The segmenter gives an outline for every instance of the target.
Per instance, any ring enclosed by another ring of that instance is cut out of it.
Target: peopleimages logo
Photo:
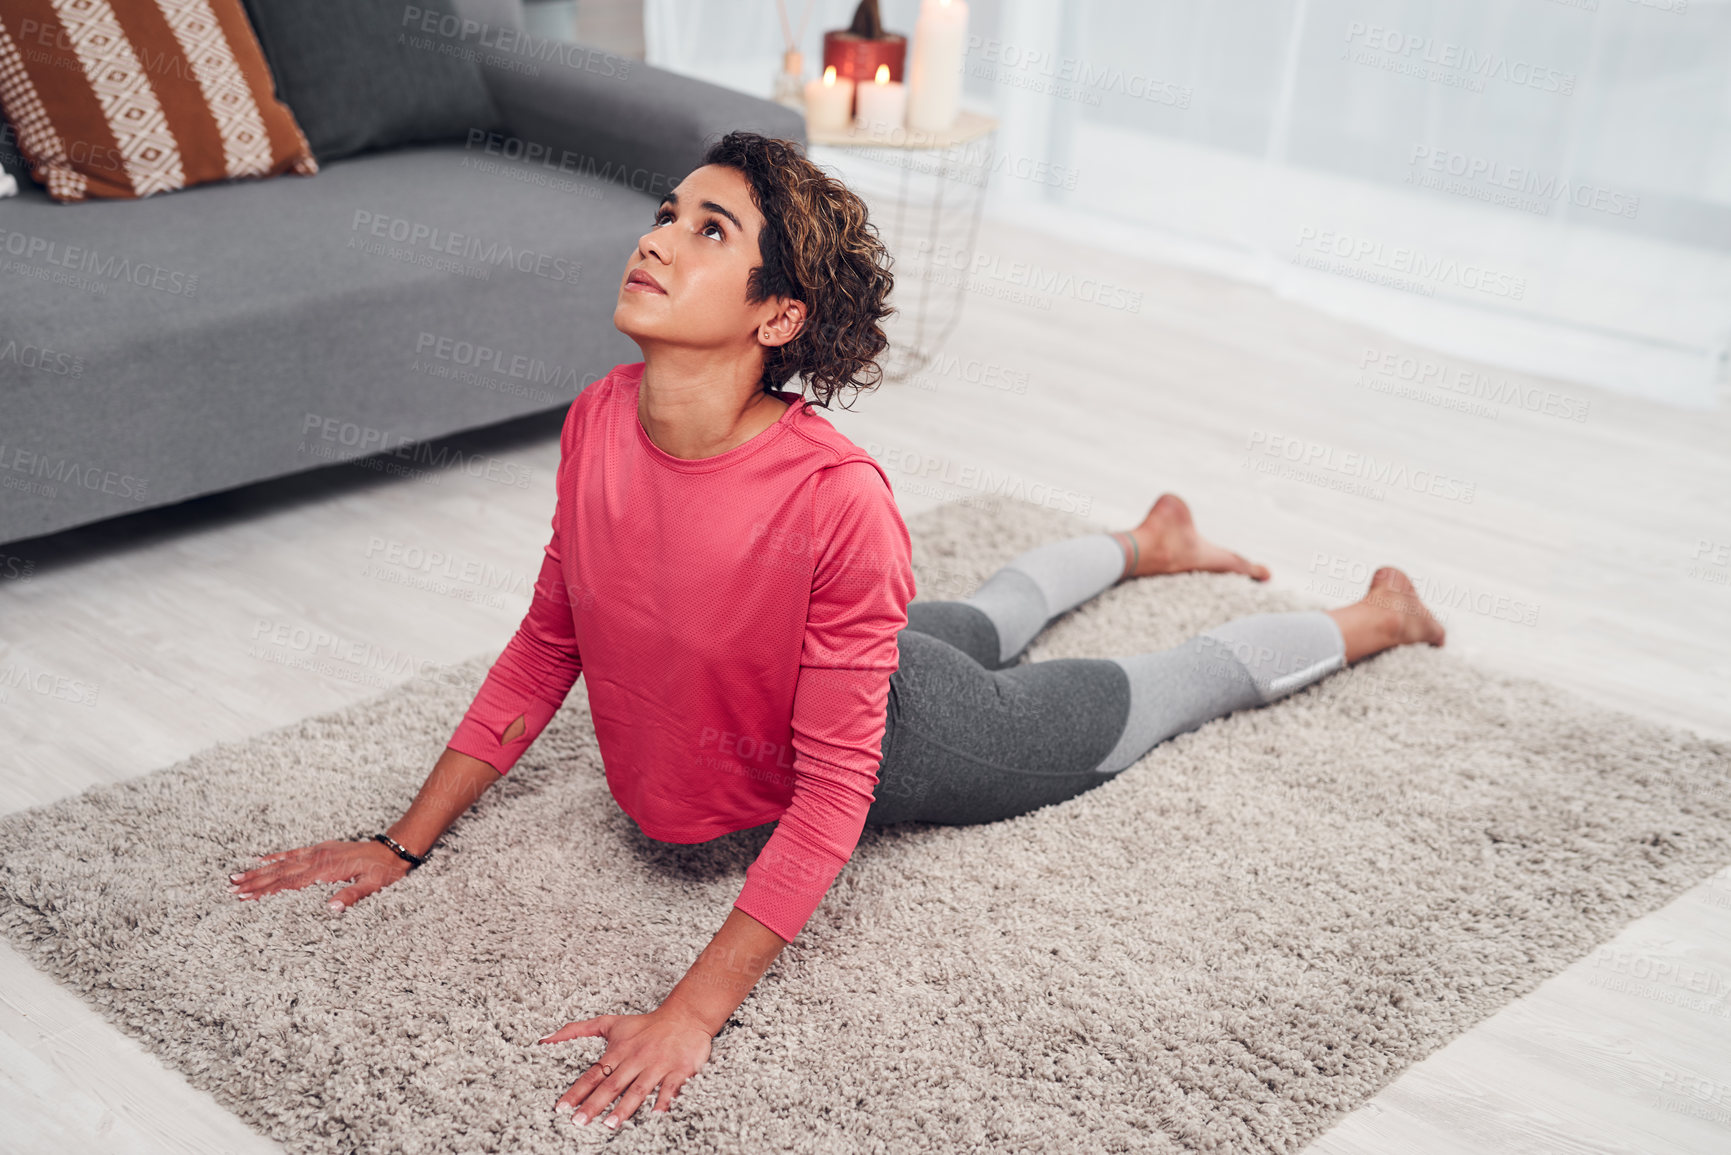
[[[195,296],[198,285],[199,276],[147,262],[110,254],[101,254],[85,246],[65,244],[61,241],[0,228],[0,252],[38,266],[51,265],[115,282],[123,282],[180,296]]]
[[[528,60],[556,61],[566,67],[624,80],[629,74],[632,60],[572,40],[555,37],[538,37],[521,28],[501,26],[415,6],[404,6],[401,26],[415,32],[438,36],[462,46],[473,40],[475,46]]]
[[[1115,65],[1100,66],[1074,56],[1057,56],[1046,48],[1031,49],[998,39],[969,35],[967,47],[967,74],[1061,99],[1071,99],[1093,106],[1102,104],[1102,93],[1111,93],[1133,99],[1188,110],[1194,94],[1190,87],[1142,73],[1129,71]]]
[[[1573,94],[1576,76],[1498,52],[1487,51],[1360,21],[1348,23],[1345,37],[1349,46],[1343,59],[1481,91],[1485,81],[1495,80],[1563,95]]]
[[[1634,195],[1586,182],[1575,182],[1523,166],[1513,166],[1493,159],[1420,144],[1413,146],[1407,183],[1462,195],[1548,216],[1551,204],[1564,201],[1581,208],[1634,219],[1641,201]],[[1443,176],[1457,178],[1456,183],[1439,179]],[[1426,179],[1434,173],[1438,179]]]
[[[1698,537],[1687,573],[1690,578],[1720,585],[1731,585],[1731,549],[1731,542],[1719,541]]]
[[[16,38],[25,61],[62,68],[68,67],[67,56],[76,56],[79,65],[93,75],[105,72],[104,66],[118,64],[128,69],[140,68],[148,75],[170,77],[195,84],[202,81],[197,65],[178,51],[153,50],[149,44],[123,37],[81,36],[75,39],[66,26],[57,21],[46,25],[37,19],[25,18],[18,22]],[[120,168],[124,159],[118,149],[105,149],[114,159],[114,165],[102,164],[98,167]],[[74,163],[82,164],[75,144],[71,152]],[[64,54],[59,62],[54,61],[54,53]]]
[[[1396,287],[1413,288],[1432,296],[1436,285],[1450,285],[1511,300],[1524,300],[1526,278],[1474,262],[1461,262],[1449,257],[1434,257],[1413,246],[1386,246],[1381,240],[1304,226],[1297,237],[1295,263],[1351,276],[1364,272],[1378,273],[1377,278]],[[1323,257],[1341,258],[1335,262],[1305,260],[1308,251]]]
[[[1430,388],[1461,395],[1464,403],[1469,399],[1504,406],[1517,406],[1526,411],[1578,422],[1587,420],[1591,402],[1538,386],[1519,382],[1507,377],[1496,378],[1474,369],[1366,346],[1361,356],[1360,373],[1357,383],[1374,391],[1402,395],[1397,384],[1405,383],[1419,390]]]
[[[677,186],[678,179],[660,171],[624,165],[614,160],[561,148],[557,154],[547,145],[477,128],[469,130],[464,150],[538,167],[549,173],[561,175],[584,175],[635,192],[657,196]],[[590,186],[573,184],[574,188],[586,189]]]
[[[469,476],[491,480],[525,489],[530,483],[531,473],[528,467],[479,453],[469,454],[450,446],[437,446],[433,442],[332,417],[308,413],[304,417],[301,442],[297,451],[332,458],[340,452],[336,447],[352,448],[362,460],[349,463],[362,464],[371,455],[385,455],[427,466],[429,471],[459,469]],[[328,443],[321,447],[315,441]]]
[[[580,389],[583,383],[575,368],[554,364],[520,353],[514,353],[464,339],[422,331],[416,337],[415,354],[476,370],[529,381],[538,384],[550,384],[562,390]]]
[[[473,692],[480,686],[457,668],[395,647],[386,647],[374,642],[337,635],[320,628],[266,619],[256,619],[247,651],[249,657],[336,677],[342,680],[378,685],[411,677],[429,678]]]
[[[479,588],[490,593],[504,591],[516,596],[533,596],[535,578],[521,570],[500,567],[485,558],[468,557],[437,546],[430,546],[372,535],[362,555],[370,570],[364,575],[378,577],[385,573],[384,566],[390,566],[417,579],[431,579],[429,585],[433,592],[449,594],[448,582]]]
[[[111,469],[38,453],[0,441],[0,487],[55,497],[61,487],[86,489],[141,502],[146,499],[148,484],[146,479]]]
[[[40,695],[92,707],[96,705],[100,686],[68,675],[33,669],[27,666],[9,663],[0,667],[0,701],[7,700],[6,690],[21,688]]]
[[[913,492],[937,496],[933,482],[982,492],[1086,516],[1091,512],[1092,496],[1043,482],[1031,482],[1017,474],[997,471],[971,463],[960,463],[948,457],[869,442],[864,448],[888,473],[908,475],[911,480],[909,487]]]
[[[1472,586],[1466,582],[1445,581],[1420,572],[1409,572],[1408,576],[1425,606],[1442,622],[1447,623],[1452,610],[1461,609],[1481,616],[1531,627],[1537,627],[1540,605],[1515,596]],[[1358,597],[1379,567],[1370,562],[1315,550],[1304,589],[1332,597]]]
[[[21,367],[58,375],[78,377],[82,375],[84,368],[82,360],[74,355],[25,342],[8,339],[0,342],[0,363],[10,362]]]
[[[576,282],[582,265],[559,256],[497,242],[403,218],[356,209],[351,222],[351,233],[361,233],[458,259],[496,267],[505,266],[557,282]],[[356,246],[356,239],[351,236],[350,247]]]
[[[1312,469],[1335,474],[1366,486],[1387,486],[1469,504],[1473,502],[1476,490],[1474,482],[1422,468],[1413,468],[1404,463],[1305,439],[1251,428],[1246,443],[1246,466],[1253,466],[1256,457],[1289,464],[1299,470]],[[1381,500],[1381,494],[1372,490],[1365,495]],[[1260,472],[1278,472],[1264,467]]]
[[[965,288],[984,288],[994,281],[1025,290],[1047,300],[1058,297],[1068,297],[1080,302],[1139,314],[1143,295],[1140,291],[1088,276],[1017,260],[1005,261],[995,253],[919,238],[911,246],[910,261],[920,265],[922,274],[935,281],[953,273]]]
[[[910,382],[914,387],[935,390],[942,383],[951,379],[985,388],[1021,395],[1028,393],[1029,373],[1025,370],[972,358],[963,358],[947,352],[940,352],[935,354],[922,372]]]

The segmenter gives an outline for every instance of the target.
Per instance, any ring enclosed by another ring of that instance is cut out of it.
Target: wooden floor
[[[1272,566],[1275,584],[1345,604],[1379,563],[1403,565],[1435,599],[1451,598],[1449,645],[1474,661],[1567,685],[1601,705],[1731,737],[1731,558],[1731,414],[1682,412],[1557,382],[1547,387],[1590,404],[1581,423],[1503,403],[1480,416],[1389,393],[1365,362],[1412,349],[1249,288],[986,222],[978,245],[1006,270],[1019,261],[1137,288],[1139,312],[1032,293],[1017,278],[983,273],[968,284],[964,322],[927,375],[868,395],[831,420],[887,464],[907,516],[944,501],[989,496],[980,475],[1118,527],[1134,523],[1162,490],[1187,496],[1205,533]],[[347,466],[5,548],[36,563],[29,579],[0,581],[0,669],[65,676],[95,689],[80,702],[15,684],[0,701],[0,809],[13,810],[151,771],[218,741],[232,741],[379,693],[399,679],[353,657],[363,651],[400,653],[421,670],[501,648],[524,612],[552,513],[558,416],[526,428],[472,436],[465,446],[532,469],[536,484],[524,490],[453,472],[421,485]],[[1731,874],[1630,927],[1624,936],[1418,1065],[1316,1143],[1315,1152],[1699,1152],[1731,1149]],[[0,1102],[6,1151],[244,1152],[276,1150],[7,949],[0,949]],[[1472,502],[1393,485],[1378,496],[1341,490],[1350,451],[1473,484]],[[1283,474],[1277,437],[1320,450],[1328,467]],[[505,580],[473,580],[482,563],[502,568]]]

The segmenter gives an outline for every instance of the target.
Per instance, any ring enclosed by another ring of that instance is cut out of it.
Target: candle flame
[[[887,64],[880,63],[877,69],[875,79],[875,83],[880,84],[885,84],[889,82],[889,70]]]
[[[823,79],[823,83],[827,86],[833,87],[836,81],[836,68],[833,64],[825,68]]]

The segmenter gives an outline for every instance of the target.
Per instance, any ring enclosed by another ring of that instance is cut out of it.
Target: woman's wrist
[[[400,821],[379,831],[394,841],[405,850],[418,857],[426,858],[438,836],[428,839],[426,845],[422,845],[420,840],[424,835],[418,837],[413,829],[398,829],[406,825],[406,821]],[[389,846],[374,839],[375,845],[396,857],[401,858]]]
[[[363,844],[376,854],[381,863],[387,866],[399,866],[403,868],[405,873],[413,868],[411,864],[384,844],[370,837],[364,837]]]
[[[387,833],[382,832],[373,836],[373,840],[383,846],[396,857],[408,864],[409,869],[413,869],[424,863],[425,855],[409,851]]]
[[[490,785],[501,777],[491,765],[466,754],[447,748],[441,755],[406,813],[383,832],[412,854],[424,857],[462,813],[466,811]]]

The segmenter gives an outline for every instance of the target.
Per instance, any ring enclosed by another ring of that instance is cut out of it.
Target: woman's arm
[[[740,909],[732,908],[722,926],[685,975],[663,1001],[659,1010],[688,1014],[712,1036],[722,1029],[787,943],[779,935]]]
[[[554,484],[556,499],[549,540],[544,549],[529,608],[520,625],[492,667],[447,744],[450,749],[492,766],[500,777],[508,773],[558,711],[583,669],[574,616],[581,598],[566,585],[562,564],[566,553],[578,545],[564,538],[568,510],[567,473],[580,441],[580,411],[594,391],[586,389],[569,408],[561,434],[561,458]]]
[[[812,539],[817,549],[791,720],[794,778],[792,797],[765,846],[748,870],[736,906],[789,942],[798,935],[851,857],[873,803],[886,728],[890,681],[899,664],[898,634],[907,624],[906,607],[914,595],[910,539],[882,470],[871,461],[849,461],[821,473],[814,494]]]
[[[372,839],[361,841],[331,841],[258,857],[262,865],[231,876],[231,891],[238,900],[250,900],[285,890],[298,890],[314,882],[348,881],[354,883],[331,896],[330,905],[339,911],[406,877],[409,866],[393,851]],[[406,814],[384,832],[412,853],[423,856],[460,814],[470,806],[500,774],[488,763],[451,749],[444,750]]]
[[[786,944],[780,936],[736,907],[687,974],[654,1012],[637,1015],[606,1015],[567,1024],[538,1042],[558,1042],[585,1036],[601,1036],[607,1044],[602,1054],[557,1101],[555,1110],[574,1109],[574,1123],[586,1124],[618,1100],[616,1108],[606,1116],[606,1126],[616,1129],[659,1087],[654,1111],[666,1112],[683,1084],[709,1060],[712,1037],[718,1033]]]
[[[425,855],[457,818],[469,808],[502,775],[488,762],[446,747],[405,815],[384,832],[411,853]]]

